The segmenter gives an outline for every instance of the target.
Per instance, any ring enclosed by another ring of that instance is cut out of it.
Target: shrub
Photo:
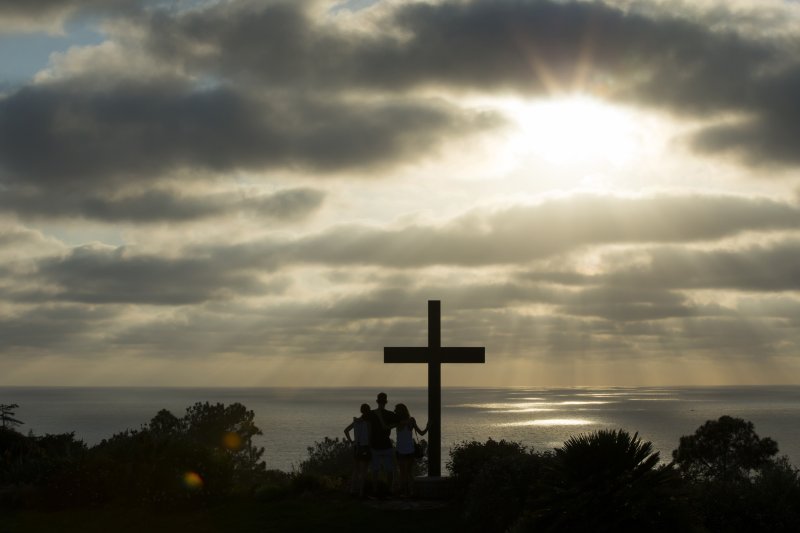
[[[466,495],[469,487],[480,472],[491,460],[507,457],[521,457],[528,454],[528,448],[520,443],[504,440],[496,441],[490,438],[484,443],[476,441],[464,441],[455,445],[450,452],[450,457],[445,466],[454,479],[461,495]]]
[[[747,495],[748,505],[746,511],[742,513],[742,524],[750,526],[749,531],[793,532],[800,531],[800,472],[792,466],[786,456],[782,456],[761,468],[760,472],[753,480]]]
[[[73,462],[81,458],[86,453],[86,445],[81,441],[75,439],[74,433],[56,434],[50,434],[40,437],[31,434],[27,436],[23,435],[12,429],[6,428],[0,428],[0,483],[15,484],[39,485],[47,483],[50,478],[58,474]]]
[[[658,466],[659,454],[653,451],[652,444],[622,430],[602,431],[572,437],[556,450],[550,473],[543,481],[540,492],[514,531],[631,531],[636,530],[677,531],[687,528],[688,517],[680,489],[680,479],[670,466]]]
[[[542,474],[543,466],[553,457],[549,454],[522,453],[491,458],[482,467],[469,486],[465,500],[465,514],[466,522],[472,531],[504,533],[519,518],[525,508],[530,496]]]
[[[317,441],[311,446],[307,447],[308,458],[301,462],[296,473],[298,479],[295,484],[299,489],[306,490],[337,488],[342,486],[352,473],[354,462],[352,447],[344,439],[325,437],[322,441]],[[313,480],[309,478],[317,478]]]
[[[263,502],[279,500],[287,497],[290,493],[292,488],[293,478],[291,474],[278,470],[268,470],[264,472],[261,481],[254,491],[254,497],[259,501]]]

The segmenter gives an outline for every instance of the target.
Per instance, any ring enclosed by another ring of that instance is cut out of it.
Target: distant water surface
[[[623,428],[651,442],[666,461],[677,446],[680,436],[691,434],[707,420],[729,415],[752,421],[759,436],[769,436],[779,443],[780,453],[788,455],[795,465],[800,466],[800,386],[775,386],[771,387],[655,388],[446,388],[442,392],[444,461],[450,445],[464,440],[511,439],[542,450],[558,447],[571,435],[603,429]],[[306,448],[326,436],[337,437],[359,412],[361,402],[373,405],[378,389],[345,388],[71,388],[1,387],[0,403],[18,403],[17,417],[25,423],[20,430],[32,430],[36,435],[73,431],[89,445],[128,428],[137,428],[146,423],[161,409],[167,409],[179,416],[194,402],[242,403],[256,413],[256,424],[265,432],[256,442],[266,448],[265,458],[269,468],[290,470],[306,457]],[[427,391],[423,388],[388,388],[389,406],[404,402],[423,425],[427,419]]]

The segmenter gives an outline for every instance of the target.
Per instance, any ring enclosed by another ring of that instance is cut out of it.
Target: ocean
[[[800,386],[742,387],[540,388],[445,388],[442,392],[442,419],[443,463],[447,460],[449,447],[464,440],[508,439],[518,441],[539,450],[549,450],[559,446],[571,435],[603,429],[622,428],[652,442],[664,462],[668,462],[682,435],[692,434],[705,421],[727,415],[752,421],[759,436],[772,438],[778,442],[780,453],[788,455],[794,465],[800,466]],[[241,403],[256,413],[255,421],[264,433],[255,442],[266,449],[265,458],[268,468],[290,471],[307,456],[306,448],[325,437],[342,437],[344,428],[359,412],[360,403],[372,405],[379,390],[374,388],[145,388],[0,387],[0,404],[19,403],[15,416],[25,423],[18,429],[39,435],[74,431],[76,436],[90,445],[128,428],[135,429],[146,423],[161,409],[167,409],[179,416],[194,402]],[[401,402],[406,404],[422,426],[427,420],[427,391],[423,388],[387,388],[389,407]]]

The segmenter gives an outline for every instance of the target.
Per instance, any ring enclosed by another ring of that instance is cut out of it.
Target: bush
[[[352,446],[343,439],[337,438],[324,437],[323,441],[317,441],[311,446],[307,447],[308,458],[301,462],[296,473],[297,479],[295,486],[300,490],[312,490],[338,488],[344,485],[345,481],[350,477],[353,471],[354,461]]]
[[[0,427],[0,484],[27,485],[43,485],[85,454],[86,447],[83,441],[75,440],[74,433],[56,434],[50,434],[40,437],[32,435],[25,436],[12,429]]]
[[[529,453],[527,447],[517,442],[502,440],[498,442],[490,438],[484,443],[476,441],[464,441],[455,445],[450,452],[450,458],[446,464],[446,468],[454,479],[460,495],[464,497],[472,483],[481,471],[490,461],[506,457],[520,457],[525,456]]]
[[[553,458],[550,454],[524,453],[491,458],[482,467],[469,486],[465,500],[465,519],[472,531],[504,533],[519,518],[528,503],[531,493],[535,491],[537,482],[541,476],[545,464]]]
[[[253,492],[256,500],[263,502],[273,501],[282,499],[286,497],[291,493],[293,478],[291,474],[278,470],[267,470],[263,475],[263,479]]]
[[[748,504],[746,512],[742,512],[742,523],[750,526],[749,531],[793,532],[800,531],[800,474],[797,469],[790,464],[787,457],[783,456],[763,467],[753,481],[747,495]]]

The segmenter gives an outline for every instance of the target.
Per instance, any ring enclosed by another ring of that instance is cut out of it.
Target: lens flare
[[[183,482],[185,487],[190,490],[199,490],[203,488],[204,483],[202,477],[198,473],[191,471],[187,471],[183,476]]]
[[[242,438],[238,433],[234,432],[226,432],[223,436],[222,441],[223,447],[231,451],[239,451],[242,447]]]

